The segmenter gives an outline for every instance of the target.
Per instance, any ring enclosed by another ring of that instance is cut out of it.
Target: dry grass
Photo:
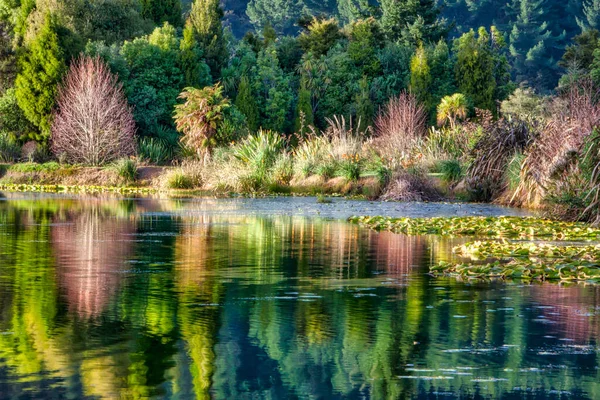
[[[436,188],[431,180],[424,175],[416,173],[411,173],[403,171],[394,176],[391,182],[385,190],[380,199],[386,201],[438,201],[442,200],[442,196]]]

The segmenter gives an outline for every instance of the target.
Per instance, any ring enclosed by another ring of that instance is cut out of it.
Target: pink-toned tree
[[[57,106],[53,116],[51,146],[53,153],[70,162],[91,165],[102,165],[120,158],[136,154],[136,142],[135,137],[136,127],[131,107],[129,106],[118,78],[110,72],[109,67],[98,57],[94,58],[83,56],[73,62],[67,75],[58,93]]]

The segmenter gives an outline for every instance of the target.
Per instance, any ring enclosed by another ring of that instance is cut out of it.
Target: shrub
[[[51,142],[54,155],[65,154],[67,161],[92,165],[100,165],[117,159],[135,154],[136,147],[135,138],[135,124],[131,110],[123,93],[122,86],[101,59],[83,56],[73,63],[59,92],[57,101],[58,107],[54,115]]]
[[[468,106],[466,97],[463,94],[457,93],[451,96],[447,96],[443,98],[437,108],[437,121],[439,126],[442,126],[449,121],[451,129],[455,130],[457,120],[466,119]]]
[[[132,183],[136,180],[138,173],[138,169],[137,164],[134,160],[128,159],[123,159],[113,162],[112,168],[125,183]]]
[[[329,158],[330,143],[326,138],[313,135],[303,138],[293,152],[295,175],[301,177],[305,178],[318,172],[319,167]]]
[[[349,155],[345,155],[340,163],[339,168],[339,174],[349,181],[356,181],[360,178],[362,171],[363,165],[363,161],[359,154],[353,154]]]
[[[272,182],[281,185],[288,185],[292,179],[294,174],[293,163],[293,159],[289,153],[285,152],[280,155],[275,162],[271,172]]]
[[[440,171],[443,181],[450,185],[452,185],[458,182],[462,179],[464,173],[462,165],[459,160],[445,160],[440,162]]]
[[[159,165],[165,163],[171,157],[171,153],[161,140],[149,137],[145,137],[140,140],[138,149],[139,157],[144,161]]]
[[[165,183],[166,188],[171,189],[191,189],[195,186],[194,184],[194,180],[182,170],[177,170],[168,174]]]
[[[0,132],[0,162],[13,162],[17,160],[19,156],[20,152],[20,148],[19,147],[9,135],[4,132]]]

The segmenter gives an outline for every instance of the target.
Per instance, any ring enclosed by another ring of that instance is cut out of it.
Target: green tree
[[[355,21],[362,18],[369,16],[371,14],[372,8],[368,0],[338,0],[338,9],[337,11],[341,21],[346,23]]]
[[[215,139],[218,129],[224,118],[224,111],[230,107],[229,100],[223,96],[223,90],[219,83],[214,86],[202,88],[204,89],[187,88],[181,93],[179,97],[184,102],[175,106],[175,111],[174,118],[177,130],[183,133],[182,142],[187,146],[195,150],[200,157],[211,150],[217,144]]]
[[[314,117],[312,105],[312,96],[311,91],[307,88],[307,83],[303,80],[301,83],[298,94],[298,99],[296,108],[295,129],[295,133],[303,136],[307,133],[310,126],[314,126]]]
[[[141,134],[154,136],[158,134],[161,126],[173,128],[172,111],[181,90],[184,86],[185,78],[184,72],[180,67],[180,60],[179,56],[180,42],[176,35],[176,30],[166,22],[164,27],[156,28],[151,35],[135,39],[124,43],[117,57],[122,58],[109,61],[111,67],[124,64],[126,70],[119,74],[124,83],[125,92],[129,102],[134,108],[134,115]]]
[[[6,89],[12,86],[17,72],[17,60],[15,51],[13,49],[12,42],[12,38],[10,34],[8,23],[0,21],[0,95],[2,95]]]
[[[568,46],[559,64],[559,65],[565,69],[575,67],[589,72],[589,71],[594,59],[594,51],[599,48],[600,32],[596,29],[589,29],[574,37],[572,45]]]
[[[477,35],[473,30],[463,35],[455,41],[454,48],[456,56],[455,74],[458,87],[460,91],[472,101],[475,107],[495,111],[496,107],[495,102],[495,96],[497,85],[494,75],[494,58],[490,46],[490,35],[482,28]]]
[[[600,30],[600,0],[582,0],[583,16],[582,18],[577,18],[577,22],[580,27],[584,32],[591,29]]]
[[[366,76],[361,79],[359,83],[359,89],[355,99],[356,111],[356,120],[358,124],[357,129],[361,132],[365,132],[372,126],[374,113],[375,111],[373,103],[371,99],[371,95],[369,82]]]
[[[180,26],[182,23],[182,9],[181,0],[141,0],[141,15],[145,18],[153,20],[156,24],[161,25],[166,22],[174,26]]]
[[[562,32],[557,35],[553,33],[549,24],[546,19],[550,16],[546,13],[549,9],[548,0],[512,0],[508,7],[508,16],[514,18],[509,37],[509,51],[515,79],[519,82],[527,82],[532,86],[542,90],[552,89],[556,84],[559,76],[557,62],[563,49],[555,50],[566,34]]]
[[[431,60],[431,73],[433,80],[431,93],[433,105],[438,104],[442,98],[455,92],[454,67],[454,61],[452,56],[451,56],[449,47],[445,41],[442,40],[432,49],[430,58]]]
[[[229,56],[227,48],[227,41],[224,34],[222,25],[223,11],[220,6],[219,0],[195,0],[192,6],[190,14],[190,19],[194,27],[199,45],[203,51],[206,62],[210,68],[213,79],[218,79],[221,75],[221,70],[226,64]]]
[[[38,129],[38,133],[32,138],[38,141],[45,141],[50,136],[51,116],[59,84],[66,70],[64,53],[60,46],[55,24],[48,14],[44,24],[34,40],[30,43],[20,61],[20,71],[16,79],[16,95],[18,103],[28,120]]]
[[[410,90],[417,100],[425,105],[429,109],[431,105],[431,89],[432,79],[427,52],[423,46],[420,46],[416,51],[410,63]]]
[[[380,0],[381,14],[381,24],[384,31],[392,41],[401,40],[405,42],[414,44],[423,42],[426,43],[431,42],[436,43],[447,34],[447,28],[445,20],[439,18],[440,12],[436,4],[435,0]]]
[[[235,105],[240,112],[246,117],[248,128],[252,132],[256,132],[260,126],[260,118],[259,109],[254,95],[252,91],[252,86],[248,77],[244,75],[240,80]]]
[[[253,71],[254,81],[254,92],[258,94],[258,98],[261,114],[261,126],[266,129],[278,132],[284,132],[287,128],[291,128],[288,117],[290,113],[291,104],[293,97],[291,90],[290,79],[283,71],[280,67],[275,46],[271,45],[263,50],[259,53],[256,66]]]
[[[363,20],[359,20],[351,24],[350,29],[350,39],[348,47],[348,52],[350,57],[358,67],[362,69],[363,73],[369,76],[377,76],[381,69],[380,61],[377,57],[377,53],[385,43],[385,41],[379,25],[373,17]]]
[[[468,102],[465,96],[460,93],[456,93],[456,94],[442,98],[440,103],[437,108],[437,121],[439,126],[442,126],[449,121],[451,129],[455,129],[457,120],[466,118],[468,109]]]
[[[257,31],[261,31],[266,25],[271,25],[279,34],[289,33],[293,33],[293,25],[300,15],[301,11],[300,2],[285,0],[250,0],[247,7],[246,13],[252,23]]]
[[[203,59],[203,53],[198,44],[194,33],[194,29],[190,21],[188,21],[183,31],[183,37],[180,42],[180,49],[178,57],[180,67],[184,75],[184,84],[188,87],[203,87],[211,84],[212,80],[210,73],[210,69]]]
[[[298,39],[301,47],[306,52],[310,52],[316,56],[324,55],[343,37],[336,19],[324,19],[313,18],[306,30],[301,33]]]

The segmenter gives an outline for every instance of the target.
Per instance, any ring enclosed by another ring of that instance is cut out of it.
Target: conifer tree
[[[515,78],[520,82],[528,82],[531,86],[541,90],[553,87],[558,79],[558,70],[557,63],[561,54],[555,54],[555,47],[561,47],[557,44],[564,39],[563,32],[555,35],[552,31],[550,26],[546,20],[548,16],[546,12],[549,10],[547,0],[512,0],[508,7],[507,14],[510,18],[514,18],[509,37],[509,50]]]
[[[290,33],[295,23],[301,15],[301,2],[286,0],[250,0],[247,7],[246,13],[256,30],[259,31],[268,23],[279,33]]]
[[[13,49],[11,37],[7,23],[0,21],[0,97],[5,90],[12,86],[16,73],[16,55]]]
[[[182,7],[181,0],[141,0],[141,16],[152,20],[158,25],[162,25],[165,21],[176,27],[181,25],[182,21]]]
[[[580,27],[583,31],[587,30],[592,29],[600,30],[600,0],[582,0],[583,15],[582,18],[577,18],[577,22]]]
[[[194,29],[190,21],[188,20],[183,31],[183,37],[180,43],[180,51],[178,56],[180,66],[184,74],[186,87],[193,87],[200,88],[211,84],[212,79],[210,73],[210,69],[202,58],[203,54],[201,49],[199,47],[194,34]]]
[[[216,80],[220,77],[221,70],[227,62],[228,54],[226,39],[224,35],[222,23],[223,13],[218,0],[195,0],[192,6],[190,14],[190,18],[195,30],[198,43],[203,51],[206,62],[210,68],[212,77]]]
[[[237,96],[235,101],[235,105],[240,112],[246,117],[247,124],[251,132],[256,132],[260,126],[260,118],[258,106],[254,95],[252,92],[251,84],[247,76],[242,76],[239,84]]]
[[[338,14],[342,22],[353,22],[359,19],[363,18],[367,16],[371,13],[371,7],[368,0],[338,0]]]
[[[469,98],[475,107],[483,109],[495,110],[495,103],[494,94],[496,93],[497,85],[494,76],[494,58],[491,52],[490,45],[490,35],[482,28],[477,35],[473,30],[463,35],[455,41],[454,50],[456,55],[455,76],[460,92]]]
[[[407,43],[415,44],[421,42],[438,42],[447,32],[447,28],[445,20],[439,18],[440,11],[436,5],[435,0],[380,0],[381,14],[381,24],[384,31],[391,40],[401,40]]]
[[[39,141],[49,138],[51,125],[51,116],[54,105],[58,86],[66,69],[63,50],[59,47],[59,38],[56,32],[56,26],[48,14],[44,23],[36,37],[30,44],[20,60],[20,71],[16,79],[16,94],[18,103],[28,120],[39,129],[39,134],[34,138]]]

